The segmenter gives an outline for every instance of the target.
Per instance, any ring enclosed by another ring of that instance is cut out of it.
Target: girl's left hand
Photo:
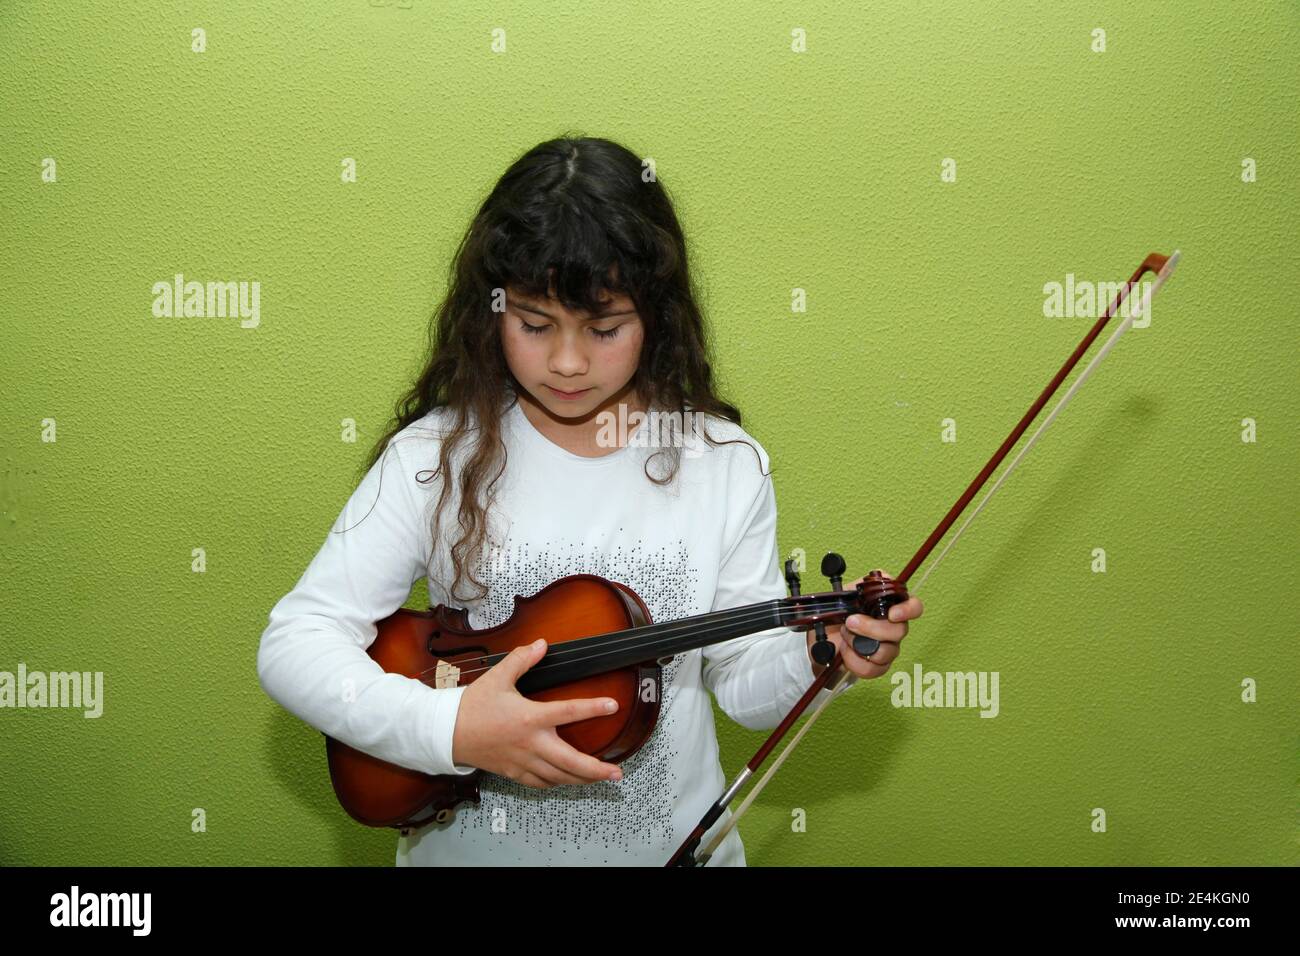
[[[876,678],[886,673],[900,650],[899,644],[909,631],[907,621],[920,617],[924,609],[922,602],[916,596],[889,608],[888,621],[861,614],[850,615],[844,623],[850,632],[876,639],[881,646],[867,658],[858,655],[843,635],[841,625],[827,625],[827,637],[841,654],[844,668],[859,678]],[[806,635],[810,663],[815,677],[820,675],[825,667],[812,661],[811,652],[816,632],[809,630]],[[865,576],[854,583],[853,587],[866,580]],[[885,572],[887,578],[892,576]]]

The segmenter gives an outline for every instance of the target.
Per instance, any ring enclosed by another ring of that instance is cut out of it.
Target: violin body
[[[517,596],[510,618],[495,627],[476,630],[468,625],[466,610],[440,605],[423,612],[401,609],[377,624],[378,634],[367,653],[386,671],[417,679],[436,688],[466,686],[487,671],[486,659],[545,637],[549,647],[538,668],[568,642],[650,624],[650,613],[638,595],[626,586],[595,575],[579,574],[559,579],[528,598]],[[465,801],[478,802],[480,769],[466,775],[432,775],[383,761],[327,736],[326,745],[331,782],[342,806],[356,821],[369,826],[408,829],[449,819],[454,807]],[[660,713],[661,662],[653,659],[545,687],[525,689],[532,672],[524,674],[516,685],[524,696],[540,702],[596,697],[611,697],[620,705],[615,713],[556,726],[558,735],[577,750],[615,764],[636,752],[650,736]]]

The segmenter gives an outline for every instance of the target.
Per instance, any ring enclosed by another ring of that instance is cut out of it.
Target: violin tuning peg
[[[821,573],[830,580],[832,590],[838,591],[842,589],[842,576],[846,569],[846,562],[842,555],[834,552],[828,552],[823,558],[821,564]]]
[[[789,559],[784,562],[784,574],[791,596],[797,596],[801,594],[800,587],[800,577],[798,572],[795,567],[795,560]]]
[[[836,652],[835,645],[828,640],[824,622],[819,620],[814,623],[815,639],[811,649],[813,659],[820,665],[829,665],[834,658]]]

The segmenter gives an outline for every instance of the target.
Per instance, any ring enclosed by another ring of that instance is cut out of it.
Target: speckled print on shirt
[[[480,779],[481,803],[460,805],[449,828],[507,842],[516,840],[562,854],[569,850],[599,844],[615,850],[649,843],[667,845],[672,837],[672,811],[678,796],[678,782],[671,770],[674,680],[680,665],[698,660],[699,650],[676,655],[662,670],[660,716],[650,737],[637,752],[622,762],[623,780],[540,789],[484,771]],[[593,546],[565,540],[549,541],[540,555],[508,538],[485,556],[478,576],[488,589],[487,597],[469,607],[469,622],[476,629],[502,624],[514,609],[514,595],[531,596],[556,579],[572,574],[590,573],[627,585],[641,597],[655,622],[674,620],[697,612],[687,603],[698,579],[698,570],[691,565],[683,540],[675,548],[644,551],[640,545],[628,549],[615,545],[609,553],[598,552]],[[493,832],[493,819],[498,821],[498,832]]]

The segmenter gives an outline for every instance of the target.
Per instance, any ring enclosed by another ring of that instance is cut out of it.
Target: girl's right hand
[[[554,727],[615,712],[618,702],[603,697],[544,702],[532,701],[518,692],[514,683],[544,656],[548,645],[542,638],[532,644],[518,647],[463,690],[453,737],[453,763],[462,766],[471,766],[538,788],[622,779],[620,767],[581,752],[560,738]]]

